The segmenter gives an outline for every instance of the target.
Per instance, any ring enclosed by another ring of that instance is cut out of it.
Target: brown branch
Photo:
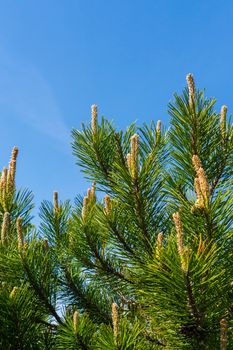
[[[202,329],[203,331],[202,325],[203,321],[203,317],[200,313],[197,307],[196,302],[194,297],[191,283],[190,279],[189,274],[187,274],[186,279],[186,285],[188,296],[188,304],[191,310],[191,312],[195,320],[196,331],[199,333]]]

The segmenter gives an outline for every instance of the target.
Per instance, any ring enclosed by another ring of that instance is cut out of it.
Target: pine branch
[[[218,169],[216,178],[213,183],[211,187],[210,188],[210,195],[212,195],[218,184],[221,178],[224,171],[225,166],[227,162],[229,155],[227,157],[226,155],[220,164],[220,167]]]
[[[92,310],[96,310],[97,315],[101,315],[101,319],[107,324],[109,324],[111,322],[111,318],[109,314],[104,313],[102,309],[95,303],[96,304],[91,303],[91,300],[87,298],[87,296],[81,292],[80,288],[77,287],[67,267],[63,266],[63,269],[67,283],[70,289],[76,297],[80,298],[81,301],[83,306],[88,312],[92,312]]]
[[[162,343],[157,339],[156,339],[151,336],[147,334],[145,337],[145,338],[153,344],[164,347],[166,347],[166,345]],[[143,334],[142,334],[143,336],[145,335]]]
[[[86,345],[83,340],[79,333],[77,333],[76,336],[78,344],[81,348],[83,350],[88,350],[90,349],[89,346]]]
[[[110,264],[110,263],[103,259],[103,258],[99,253],[96,247],[91,240],[87,232],[86,233],[84,229],[86,239],[88,243],[90,248],[96,259],[100,264],[100,266],[96,264],[93,263],[93,268],[94,266],[98,269],[101,267],[102,270],[106,272],[109,276],[115,276],[119,278],[121,280],[123,280],[131,284],[134,282],[128,279],[121,273],[115,270]]]
[[[30,268],[27,263],[25,259],[22,254],[20,254],[22,265],[30,283],[35,292],[39,299],[49,312],[57,321],[60,324],[64,323],[62,321],[62,320],[51,303],[49,302],[48,298],[44,292],[41,286],[39,286],[30,270]]]
[[[115,138],[117,147],[117,151],[121,164],[125,166],[126,165],[125,158],[122,147],[120,138],[119,133],[116,133],[114,134]]]
[[[123,235],[117,229],[116,225],[114,225],[110,222],[109,224],[111,229],[115,235],[118,239],[120,243],[121,243],[125,250],[127,252],[136,260],[142,261],[141,260],[140,258],[131,247],[126,241]]]
[[[197,307],[193,292],[191,283],[189,273],[187,273],[186,278],[186,285],[188,297],[188,303],[190,308],[192,312],[193,318],[194,316],[196,326],[196,330],[198,333],[203,330],[202,326],[203,322],[203,317],[200,313]]]
[[[137,178],[135,178],[134,181],[134,188],[133,192],[135,200],[137,217],[142,233],[147,250],[151,255],[152,253],[152,248],[150,242],[150,238],[145,219],[145,212],[142,199],[141,198],[140,188],[139,183]]]

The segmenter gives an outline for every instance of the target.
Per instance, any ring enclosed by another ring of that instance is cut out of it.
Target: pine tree
[[[98,123],[97,106],[92,105],[92,123],[72,132],[72,144],[74,156],[91,185],[85,197],[77,196],[73,206],[69,201],[61,202],[56,191],[53,196],[53,202],[43,201],[40,211],[41,224],[38,229],[31,224],[32,194],[26,190],[16,190],[15,183],[17,148],[13,149],[9,167],[2,170],[0,182],[0,215],[1,233],[0,258],[0,348],[5,350],[12,349],[66,349],[100,350],[201,349],[216,349],[225,350],[233,348],[233,197],[232,189],[233,149],[233,129],[225,105],[218,114],[214,109],[215,100],[206,98],[203,91],[195,89],[193,77],[190,73],[187,77],[187,88],[168,105],[171,126],[166,132],[160,121],[139,127],[133,124],[124,132],[116,129],[113,124],[104,118]]]

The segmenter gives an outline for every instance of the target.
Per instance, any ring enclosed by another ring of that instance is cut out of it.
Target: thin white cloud
[[[42,133],[52,138],[60,143],[67,143],[69,139],[69,130],[66,126],[53,93],[52,89],[49,84],[39,71],[38,69],[28,62],[14,59],[4,50],[0,48],[0,107],[5,108],[11,113],[21,120]],[[1,114],[0,119],[4,117]]]

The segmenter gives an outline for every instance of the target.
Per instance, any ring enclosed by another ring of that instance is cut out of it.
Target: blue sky
[[[72,127],[79,128],[82,122],[90,121],[90,104],[97,103],[100,114],[114,120],[119,127],[124,128],[136,119],[140,122],[161,119],[164,124],[168,124],[167,104],[175,91],[181,91],[185,84],[186,73],[193,72],[198,87],[205,87],[207,95],[218,98],[217,107],[227,103],[230,112],[233,100],[233,1],[198,0],[194,1],[161,0],[27,0],[17,1],[0,1],[0,124],[1,128],[0,147],[0,167],[7,165],[13,145],[17,145],[20,150],[17,178],[18,187],[27,187],[34,191],[37,207],[42,199],[50,199],[54,190],[58,191],[62,199],[68,198],[73,199],[77,193],[84,193],[88,185],[76,165],[70,146],[70,131]]]

